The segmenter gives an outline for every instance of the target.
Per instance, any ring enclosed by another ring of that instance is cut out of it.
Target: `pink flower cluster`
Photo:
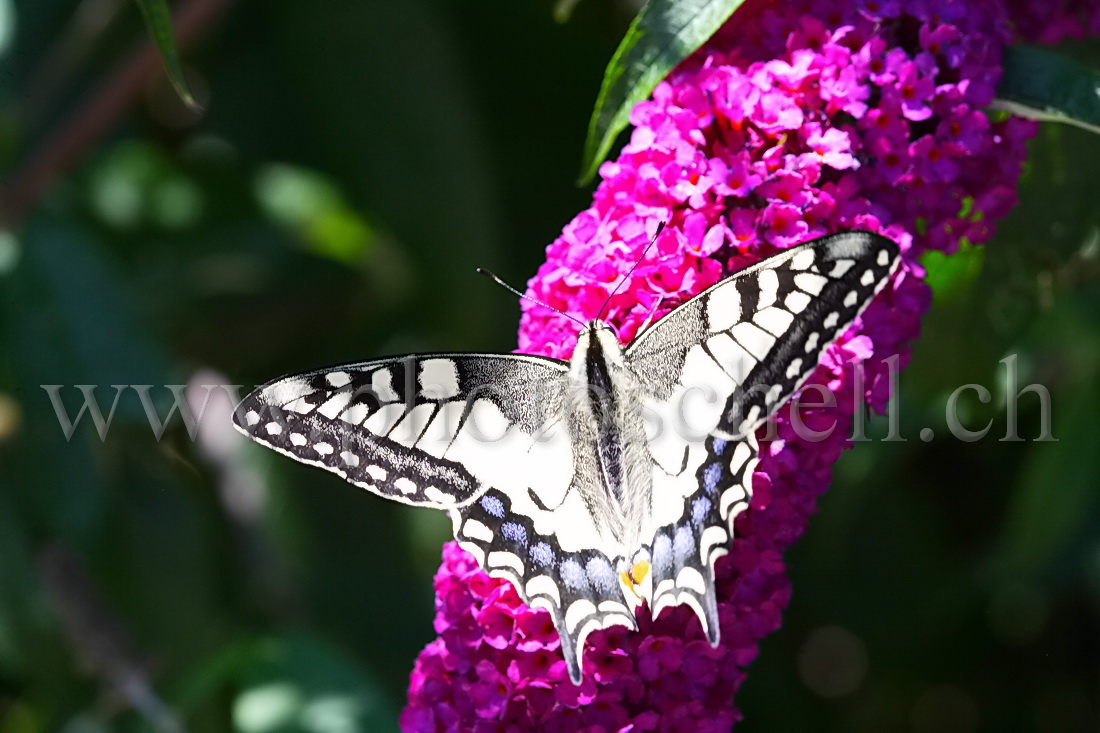
[[[656,619],[639,617],[639,633],[615,627],[592,635],[585,645],[582,685],[570,684],[549,614],[525,607],[509,583],[487,577],[457,545],[447,545],[436,581],[438,639],[427,646],[415,664],[402,724],[409,731],[727,731],[739,715],[732,701],[761,638],[777,628],[791,592],[781,554],[803,531],[846,440],[857,396],[881,411],[888,397],[885,358],[907,352],[931,297],[916,259],[929,248],[951,253],[964,241],[982,244],[1015,202],[1015,185],[1034,124],[1017,118],[992,119],[983,112],[993,98],[1002,50],[1013,38],[1013,21],[1030,24],[1029,33],[1045,38],[1096,29],[1099,13],[1086,16],[1077,5],[1053,14],[1050,3],[988,0],[821,0],[777,3],[749,0],[717,35],[632,111],[633,135],[616,161],[604,163],[593,204],[565,227],[530,286],[530,295],[581,319],[594,318],[620,280],[642,259],[603,313],[626,343],[647,323],[725,276],[777,251],[828,233],[859,228],[884,233],[902,246],[905,264],[856,325],[832,347],[813,377],[837,396],[837,405],[802,417],[811,429],[836,425],[832,439],[806,443],[795,434],[786,411],[778,413],[776,437],[763,443],[751,508],[737,519],[731,552],[716,565],[722,644],[712,650],[689,608],[671,608]],[[576,342],[576,324],[526,301],[518,350],[566,358]],[[668,225],[643,258],[650,235],[661,221]],[[856,382],[857,362],[866,376]]]

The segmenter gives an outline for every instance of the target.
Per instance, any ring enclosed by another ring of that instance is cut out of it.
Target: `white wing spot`
[[[845,274],[853,267],[855,263],[853,260],[844,259],[842,260],[837,260],[834,265],[833,269],[828,273],[831,278],[840,278]]]
[[[831,329],[836,327],[839,321],[839,314],[836,312],[832,312],[825,318],[823,322],[823,326],[827,329]]]
[[[421,363],[420,374],[419,378],[422,395],[427,398],[441,400],[457,397],[459,392],[457,367],[454,361],[440,358],[427,360]]]
[[[381,402],[397,402],[401,400],[400,396],[395,391],[392,384],[392,372],[386,368],[381,368],[372,373],[371,378],[371,388],[373,392]]]
[[[573,632],[582,620],[596,612],[598,608],[591,602],[583,598],[575,601],[570,605],[565,614],[565,623],[568,631]]]
[[[739,485],[735,485],[724,491],[720,499],[720,514],[724,519],[729,520],[730,510],[746,500],[748,498],[743,486]]]
[[[776,300],[779,284],[778,277],[775,271],[770,269],[764,269],[759,274],[758,282],[760,293],[757,308],[762,309],[772,305]]]
[[[706,587],[704,579],[700,572],[696,569],[690,566],[685,566],[679,572],[676,579],[676,586],[688,588],[695,591],[700,595],[704,595],[706,591]]]
[[[320,455],[325,456],[332,454],[334,452],[334,448],[330,444],[326,442],[320,442],[313,446],[314,450]]]
[[[745,419],[742,423],[740,432],[743,434],[751,429],[753,429],[760,419],[760,414],[761,410],[759,405],[753,405],[750,409]]]
[[[701,559],[706,560],[713,547],[724,544],[728,538],[728,534],[724,528],[720,526],[715,525],[707,527],[702,533],[699,542]]]
[[[473,519],[467,519],[463,526],[463,534],[473,539],[487,543],[492,541],[494,537],[493,533],[490,528],[481,522]]]
[[[746,442],[742,441],[737,444],[731,457],[729,467],[731,473],[736,473],[741,470],[752,454],[752,450]]]
[[[802,366],[802,358],[800,357],[791,361],[787,368],[785,376],[789,379],[793,379],[796,375],[800,373]]]
[[[868,270],[861,276],[860,283],[863,286],[869,286],[875,280],[875,276],[873,270]]]
[[[347,372],[341,371],[332,371],[325,375],[326,380],[332,387],[339,388],[344,386],[351,382],[351,377]]]
[[[385,469],[377,465],[371,465],[366,468],[366,473],[373,479],[378,482],[382,482],[386,481],[388,474]]]
[[[317,409],[318,412],[329,419],[334,419],[347,407],[353,396],[351,392],[346,391],[337,393],[330,398]]]
[[[815,258],[815,253],[812,248],[808,248],[801,251],[790,259],[790,268],[796,270],[807,270],[814,264]]]
[[[787,311],[776,307],[770,307],[762,310],[755,314],[753,319],[756,324],[772,334],[778,336],[786,332],[789,328],[794,319],[794,315]]]
[[[551,577],[545,575],[541,575],[530,579],[525,586],[526,596],[531,597],[537,595],[542,595],[549,596],[553,601],[555,605],[560,605],[561,600],[559,590],[557,585]]]
[[[491,567],[507,567],[513,569],[516,573],[521,575],[524,571],[524,566],[521,558],[509,551],[493,551],[488,554],[488,565]]]
[[[485,552],[477,543],[460,541],[459,544],[461,548],[471,554],[477,562],[479,566],[484,567],[485,565]]]
[[[424,496],[431,501],[442,504],[450,504],[455,502],[455,497],[433,486],[429,486],[423,492]]]
[[[407,495],[416,493],[417,487],[415,483],[406,477],[399,477],[394,483],[395,488]]]
[[[884,249],[879,251],[877,259],[877,264],[881,266],[886,266],[890,261],[890,253]]]
[[[850,291],[845,297],[843,304],[844,306],[849,308],[854,307],[858,300],[858,293],[855,291]]]
[[[741,318],[741,304],[740,297],[734,282],[728,282],[720,286],[707,296],[706,311],[710,331],[714,332],[727,330],[734,326]]]
[[[348,451],[343,451],[340,455],[344,463],[349,466],[354,467],[359,466],[360,460],[358,456]]]
[[[819,340],[819,332],[812,332],[807,338],[805,346],[805,353],[811,353],[817,348]]]
[[[245,416],[246,424],[249,426],[253,426],[258,423],[260,418],[258,413],[253,410],[249,410]]]
[[[305,436],[299,433],[291,433],[289,436],[290,442],[295,446],[302,446],[306,445],[308,441]]]
[[[271,422],[266,425],[266,432],[270,435],[278,435],[282,433],[282,427],[279,423],[275,422]]]
[[[794,280],[797,287],[806,292],[812,295],[819,295],[822,290],[829,280],[820,275],[807,272],[803,272],[795,275]]]
[[[808,306],[811,301],[811,297],[802,292],[796,291],[789,294],[785,299],[784,304],[788,310],[796,314],[800,313]]]

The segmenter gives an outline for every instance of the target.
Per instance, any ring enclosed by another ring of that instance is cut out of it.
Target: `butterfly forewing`
[[[446,508],[467,503],[495,482],[564,494],[572,476],[572,447],[563,432],[548,430],[565,366],[560,361],[521,355],[438,354],[352,364],[287,377],[262,386],[246,397],[235,412],[235,424],[252,438],[298,460],[325,468],[382,496],[407,503]]]

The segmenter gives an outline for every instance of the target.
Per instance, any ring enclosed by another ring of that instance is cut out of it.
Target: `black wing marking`
[[[725,428],[735,437],[759,425],[794,393],[815,369],[825,349],[853,322],[885,283],[899,262],[899,247],[886,237],[868,232],[848,232],[824,237],[777,254],[725,279],[670,312],[632,342],[626,350],[627,360],[643,386],[651,390],[653,397],[662,401],[673,397],[678,389],[705,383],[727,396]]]
[[[651,559],[652,585],[651,606],[654,619],[667,606],[686,604],[694,609],[712,646],[719,642],[719,631],[714,572],[714,563],[728,552],[735,516],[748,507],[752,491],[752,476],[758,462],[758,447],[755,435],[751,432],[742,439],[730,442],[718,437],[707,438],[705,446],[707,458],[694,473],[698,489],[684,500],[679,518],[658,528],[649,549]]]
[[[455,534],[461,546],[475,556],[483,568],[492,575],[510,580],[525,603],[548,610],[561,638],[561,650],[574,684],[581,683],[581,656],[585,639],[593,631],[615,625],[637,628],[631,604],[627,603],[620,579],[624,561],[621,556],[609,555],[601,545],[602,540],[575,489],[569,492],[567,500],[576,504],[545,512],[526,503],[524,497],[490,489],[475,501],[450,511]],[[539,526],[547,520],[559,519],[553,532]]]
[[[817,366],[823,351],[853,322],[885,283],[899,262],[899,248],[889,239],[866,231],[833,235],[787,250],[725,279],[672,311],[636,339],[626,350],[627,362],[647,394],[647,408],[663,425],[649,445],[654,462],[654,539],[650,549],[653,572],[652,606],[655,615],[665,606],[687,603],[695,609],[713,644],[718,638],[713,569],[716,559],[726,553],[736,515],[749,505],[757,456],[755,430],[801,386]]]
[[[559,389],[567,365],[556,360],[520,355],[434,354],[351,364],[281,378],[255,389],[235,410],[234,425],[252,439],[302,462],[317,465],[379,495],[405,503],[446,509],[471,501],[495,479],[527,488],[525,472],[538,462],[571,465],[571,451],[567,442],[538,440],[556,405],[555,390]]]

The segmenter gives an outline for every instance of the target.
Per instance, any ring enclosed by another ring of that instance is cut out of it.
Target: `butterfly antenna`
[[[583,328],[587,326],[583,321],[559,309],[549,305],[515,289],[493,273],[483,268],[477,267],[476,272],[489,278],[497,284],[520,298],[549,309],[577,323]]]
[[[665,227],[666,223],[662,221],[659,224],[652,238],[643,251],[638,259],[631,268],[620,280],[602,306],[595,320],[600,320],[604,311],[611,300],[631,277],[634,272],[644,259],[648,251],[655,243],[657,239]]]

